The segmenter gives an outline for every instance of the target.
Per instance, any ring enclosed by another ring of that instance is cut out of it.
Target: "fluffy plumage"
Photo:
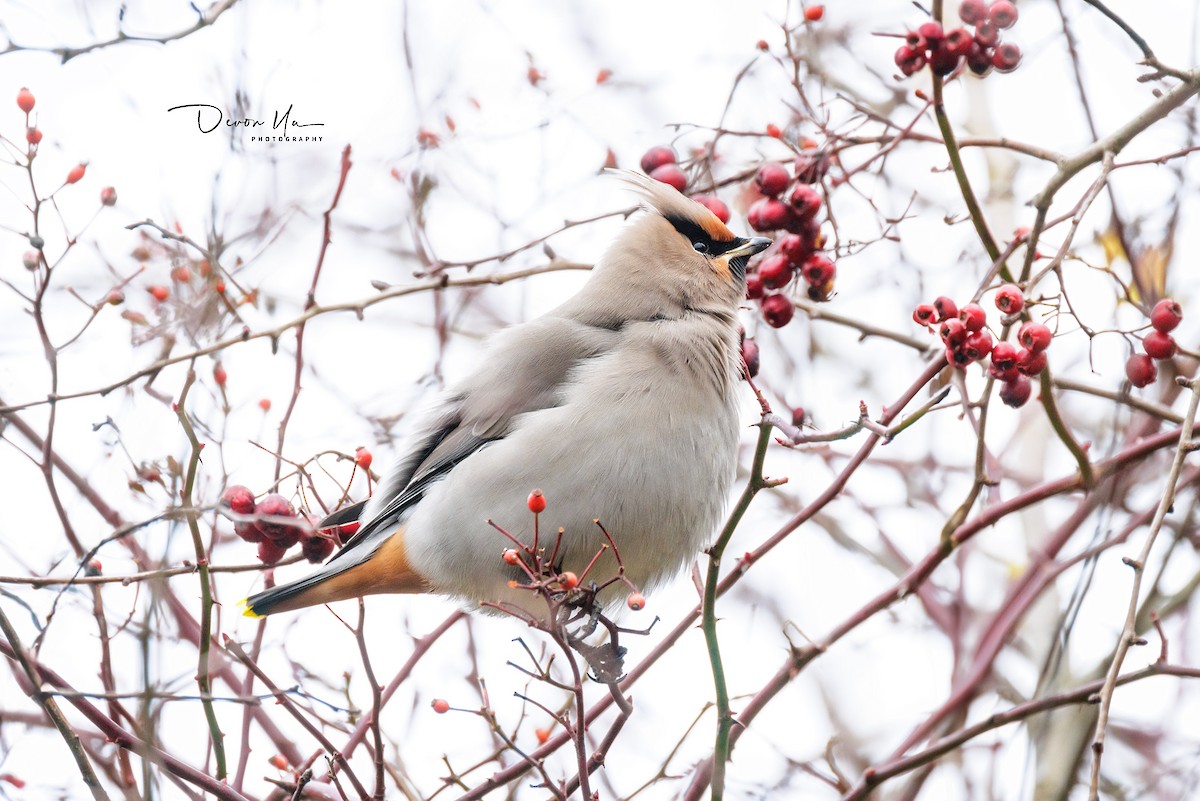
[[[734,469],[739,426],[734,393],[740,368],[735,310],[745,294],[745,261],[770,241],[737,237],[709,211],[666,185],[625,173],[646,203],[600,260],[582,291],[543,317],[494,334],[476,371],[444,394],[404,458],[360,510],[338,513],[338,523],[357,516],[363,524],[353,540],[312,576],[253,596],[247,602],[247,615],[263,615],[371,593],[437,591],[466,599],[529,605],[530,593],[507,586],[522,575],[499,558],[508,541],[484,522],[488,517],[528,542],[532,523],[525,496],[536,486],[544,490],[549,506],[541,516],[542,531],[565,530],[560,556],[565,569],[581,571],[605,541],[592,520],[601,519],[615,539],[631,581],[647,590],[680,569],[711,536],[725,508]],[[609,556],[594,569],[601,578],[612,574],[616,566]]]

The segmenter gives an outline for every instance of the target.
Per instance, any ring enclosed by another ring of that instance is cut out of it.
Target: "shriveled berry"
[[[221,497],[221,504],[227,507],[236,514],[247,515],[252,514],[255,510],[255,502],[254,495],[247,487],[240,485],[231,485],[226,488]]]
[[[831,260],[820,254],[814,254],[804,261],[801,272],[806,282],[815,287],[823,287],[834,279],[836,272],[836,266]]]
[[[949,347],[956,347],[962,344],[965,340],[968,332],[964,323],[960,319],[956,318],[945,319],[940,325],[939,334],[944,343]]]
[[[35,105],[36,101],[32,92],[26,87],[22,87],[19,91],[16,100],[18,107],[27,114],[31,112]]]
[[[301,550],[304,557],[311,563],[318,564],[324,562],[332,553],[334,549],[334,543],[332,539],[322,536],[314,535],[302,539]]]
[[[1000,389],[999,396],[1004,404],[1013,408],[1018,408],[1024,405],[1030,398],[1032,391],[1032,385],[1029,379],[1021,374],[1010,380],[1003,382]]]
[[[794,306],[789,298],[780,294],[774,294],[764,298],[761,305],[762,314],[766,322],[772,327],[780,328],[788,324],[794,316]]]
[[[751,339],[745,339],[741,346],[741,352],[745,367],[745,372],[742,377],[744,379],[748,377],[752,378],[756,376],[760,367],[760,350],[755,340]]]
[[[991,4],[987,14],[988,20],[998,28],[1005,29],[1012,27],[1018,19],[1018,11],[1015,5],[1008,0],[997,0]]]
[[[755,178],[755,183],[760,192],[770,197],[776,197],[786,189],[791,179],[786,169],[778,163],[765,163],[759,169]]]
[[[109,305],[116,306],[122,304],[126,298],[121,290],[113,289],[106,295],[105,302]]]
[[[78,182],[84,177],[86,169],[86,164],[80,163],[73,167],[68,173],[66,180],[66,184],[73,184]]]
[[[1033,376],[1038,375],[1047,365],[1048,360],[1044,350],[1033,351],[1023,348],[1018,352],[1016,363],[1017,369],[1022,375]]]
[[[687,183],[687,179],[685,174],[675,163],[661,165],[650,172],[650,177],[655,180],[669,185],[681,192],[685,190]]]
[[[802,217],[811,217],[817,214],[822,204],[822,197],[811,185],[800,183],[794,188],[789,197],[789,202],[798,215]]]
[[[444,714],[450,710],[450,704],[444,699],[437,698],[431,702],[431,706],[434,711],[439,714]]]
[[[1150,321],[1155,330],[1164,333],[1168,333],[1176,328],[1182,320],[1182,308],[1178,302],[1168,299],[1164,299],[1157,302],[1150,315]]]
[[[748,212],[748,220],[752,228],[760,232],[764,232],[781,229],[788,225],[794,215],[788,205],[776,198],[765,198],[753,203]]]
[[[1155,330],[1145,335],[1142,342],[1145,353],[1155,360],[1165,360],[1174,357],[1177,351],[1177,343],[1170,334]]]
[[[289,546],[280,544],[269,538],[265,538],[258,542],[257,557],[264,565],[274,565],[284,557]]]
[[[676,156],[674,152],[671,148],[664,146],[655,146],[646,151],[641,158],[640,165],[642,169],[646,174],[650,174],[657,168],[666,164],[674,164],[676,161]]]
[[[1024,296],[1019,287],[1014,284],[1005,284],[998,289],[994,301],[996,306],[1003,314],[1017,314],[1024,308]]]
[[[756,273],[749,273],[746,277],[746,299],[753,300],[762,298],[764,294],[764,286],[763,279]]]
[[[1128,358],[1125,367],[1126,376],[1132,385],[1136,387],[1144,387],[1154,382],[1157,378],[1157,368],[1151,357],[1145,354],[1135,354]]]
[[[921,304],[915,307],[913,314],[913,321],[920,325],[927,326],[934,324],[937,318],[937,310],[930,304]]]
[[[373,461],[373,457],[370,451],[364,447],[360,446],[356,448],[354,460],[357,466],[364,471],[368,471]]]
[[[959,312],[960,319],[962,319],[967,330],[971,332],[976,332],[982,330],[986,323],[986,314],[983,308],[977,303],[967,303]]]
[[[992,63],[998,72],[1007,73],[1015,70],[1020,63],[1022,54],[1019,46],[1014,43],[1008,42],[1004,42],[997,45],[992,57]]]
[[[103,188],[100,193],[100,200],[103,206],[114,206],[117,200],[117,194],[115,188],[111,186]]]
[[[646,604],[646,600],[643,594],[639,592],[633,592],[627,598],[627,606],[634,611],[639,611],[644,608]]]
[[[529,510],[536,514],[543,512],[547,506],[547,502],[542,490],[535,488],[529,495],[527,499],[527,505]]]
[[[1048,327],[1040,323],[1030,321],[1023,324],[1019,329],[1017,338],[1021,346],[1031,351],[1042,351],[1048,347],[1052,338],[1052,333]]]
[[[958,11],[960,19],[967,25],[975,25],[986,18],[988,13],[988,6],[985,0],[963,0]]]
[[[933,305],[937,312],[939,321],[944,321],[958,316],[959,311],[957,306],[954,301],[944,296],[940,296],[934,300]]]
[[[721,200],[713,195],[701,194],[692,197],[693,200],[709,209],[722,223],[728,223],[731,217],[730,211],[727,205]]]

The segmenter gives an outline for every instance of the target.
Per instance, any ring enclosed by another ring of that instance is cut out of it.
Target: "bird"
[[[527,495],[539,487],[547,503],[538,520],[542,531],[562,531],[554,568],[582,572],[607,541],[597,519],[611,536],[629,581],[646,593],[689,564],[712,537],[725,512],[735,472],[740,426],[738,386],[742,372],[738,310],[745,297],[747,261],[772,243],[769,238],[736,236],[709,208],[638,172],[621,173],[642,202],[575,295],[540,317],[491,334],[475,371],[444,391],[416,431],[406,453],[368,499],[328,516],[320,528],[358,521],[357,533],[333,557],[309,576],[258,593],[245,600],[245,615],[255,617],[379,593],[436,593],[483,605],[529,608],[528,575],[501,558],[510,544],[488,520],[528,542],[533,523]],[[607,551],[593,568],[593,575],[615,576],[618,565]]]

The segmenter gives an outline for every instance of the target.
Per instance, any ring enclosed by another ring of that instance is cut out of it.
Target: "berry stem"
[[[730,757],[731,746],[730,735],[733,723],[728,691],[716,628],[717,620],[715,606],[717,600],[721,558],[733,534],[755,495],[769,485],[762,472],[766,451],[771,439],[772,426],[765,415],[759,426],[759,434],[749,480],[735,507],[720,534],[708,551],[709,560],[702,607],[702,624],[714,680],[717,721],[717,728],[712,765],[711,786],[711,801],[720,801],[723,797],[726,764]]]
[[[216,769],[216,778],[223,782],[227,776],[227,766],[222,732],[213,706],[209,653],[212,636],[212,609],[214,604],[208,557],[199,527],[198,514],[192,497],[202,449],[186,411],[187,396],[196,378],[194,366],[189,369],[176,408],[176,412],[191,447],[181,498],[182,505],[194,546],[201,593],[201,612],[197,682],[206,719],[209,727]]]

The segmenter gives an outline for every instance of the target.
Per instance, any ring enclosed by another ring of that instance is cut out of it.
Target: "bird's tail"
[[[428,588],[427,583],[408,563],[402,529],[391,533],[381,532],[374,544],[366,540],[353,549],[348,548],[333,559],[311,575],[297,581],[269,589],[245,599],[244,616],[257,618],[280,612],[378,593],[410,593],[423,592]],[[355,560],[353,550],[360,550],[363,554]]]

